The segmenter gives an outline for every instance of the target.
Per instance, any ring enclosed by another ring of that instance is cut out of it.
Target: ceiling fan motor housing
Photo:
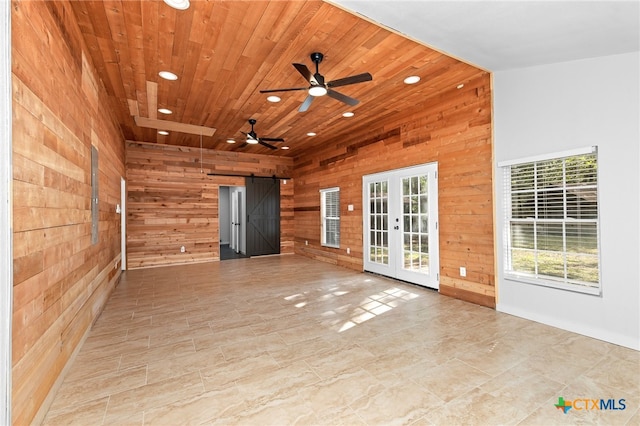
[[[322,53],[318,52],[315,52],[310,55],[312,62],[316,63],[316,67],[321,61],[322,63],[323,57],[324,57]]]

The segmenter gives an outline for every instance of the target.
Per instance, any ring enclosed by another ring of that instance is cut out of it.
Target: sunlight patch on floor
[[[373,318],[391,310],[410,300],[417,298],[420,295],[400,289],[394,287],[373,295],[369,296],[357,307],[352,311],[350,319],[343,323],[338,332],[343,332]]]

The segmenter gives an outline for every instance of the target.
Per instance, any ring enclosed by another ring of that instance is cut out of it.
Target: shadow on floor
[[[226,260],[242,258],[247,258],[250,257],[241,253],[236,253],[235,250],[230,248],[229,244],[221,244],[220,247],[220,260]]]

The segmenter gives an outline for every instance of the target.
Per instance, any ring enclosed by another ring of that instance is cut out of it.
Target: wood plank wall
[[[12,344],[12,423],[22,425],[40,422],[46,408],[47,397],[89,328],[100,313],[120,275],[120,216],[115,213],[115,205],[120,202],[120,179],[124,174],[124,138],[109,109],[107,94],[98,79],[68,2],[12,1],[13,167],[14,288]],[[91,244],[91,145],[99,150],[99,243]]]
[[[220,260],[218,186],[244,186],[244,177],[209,176],[208,173],[266,176],[290,176],[293,163],[293,159],[276,156],[212,150],[138,142],[127,142],[126,151],[127,186],[127,265],[131,269],[146,267]],[[281,181],[281,253],[293,253],[293,183]],[[183,254],[180,250],[181,245],[187,249]]]
[[[450,91],[405,111],[390,114],[381,120],[379,128],[365,130],[354,128],[354,133],[330,144],[312,158],[297,158],[295,170],[295,252],[317,259],[359,270],[363,270],[362,203],[362,175],[438,161],[439,174],[439,213],[440,289],[441,293],[495,308],[495,286],[493,232],[491,102],[490,75],[479,70],[479,75],[460,89],[454,88]],[[341,249],[321,247],[320,242],[320,203],[319,188],[340,187],[341,217]],[[467,271],[466,279],[459,276],[459,266],[465,266]],[[354,211],[347,211],[347,204],[354,204]],[[350,254],[345,253],[348,246],[351,250]]]

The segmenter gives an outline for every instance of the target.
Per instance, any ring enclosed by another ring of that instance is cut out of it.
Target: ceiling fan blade
[[[293,91],[308,90],[308,87],[302,87],[298,88],[290,88],[274,89],[260,90],[260,93],[265,93],[280,92]]]
[[[364,82],[372,80],[372,75],[369,73],[365,73],[338,79],[334,80],[327,83],[327,87],[338,87],[353,84]]]
[[[336,91],[328,88],[327,95],[330,97],[347,104],[353,106],[358,105],[359,101]]]
[[[275,138],[261,137],[260,140],[271,142],[283,142],[286,141],[282,138]]]
[[[314,96],[310,95],[309,94],[298,110],[299,112],[303,112],[307,111],[312,102],[314,98]]]
[[[277,150],[278,148],[272,145],[265,142],[264,143],[262,138],[258,140],[258,143],[264,146],[274,150]]]
[[[319,83],[311,72],[306,65],[303,64],[293,63],[293,65],[298,71],[310,84],[314,85],[318,85]]]

